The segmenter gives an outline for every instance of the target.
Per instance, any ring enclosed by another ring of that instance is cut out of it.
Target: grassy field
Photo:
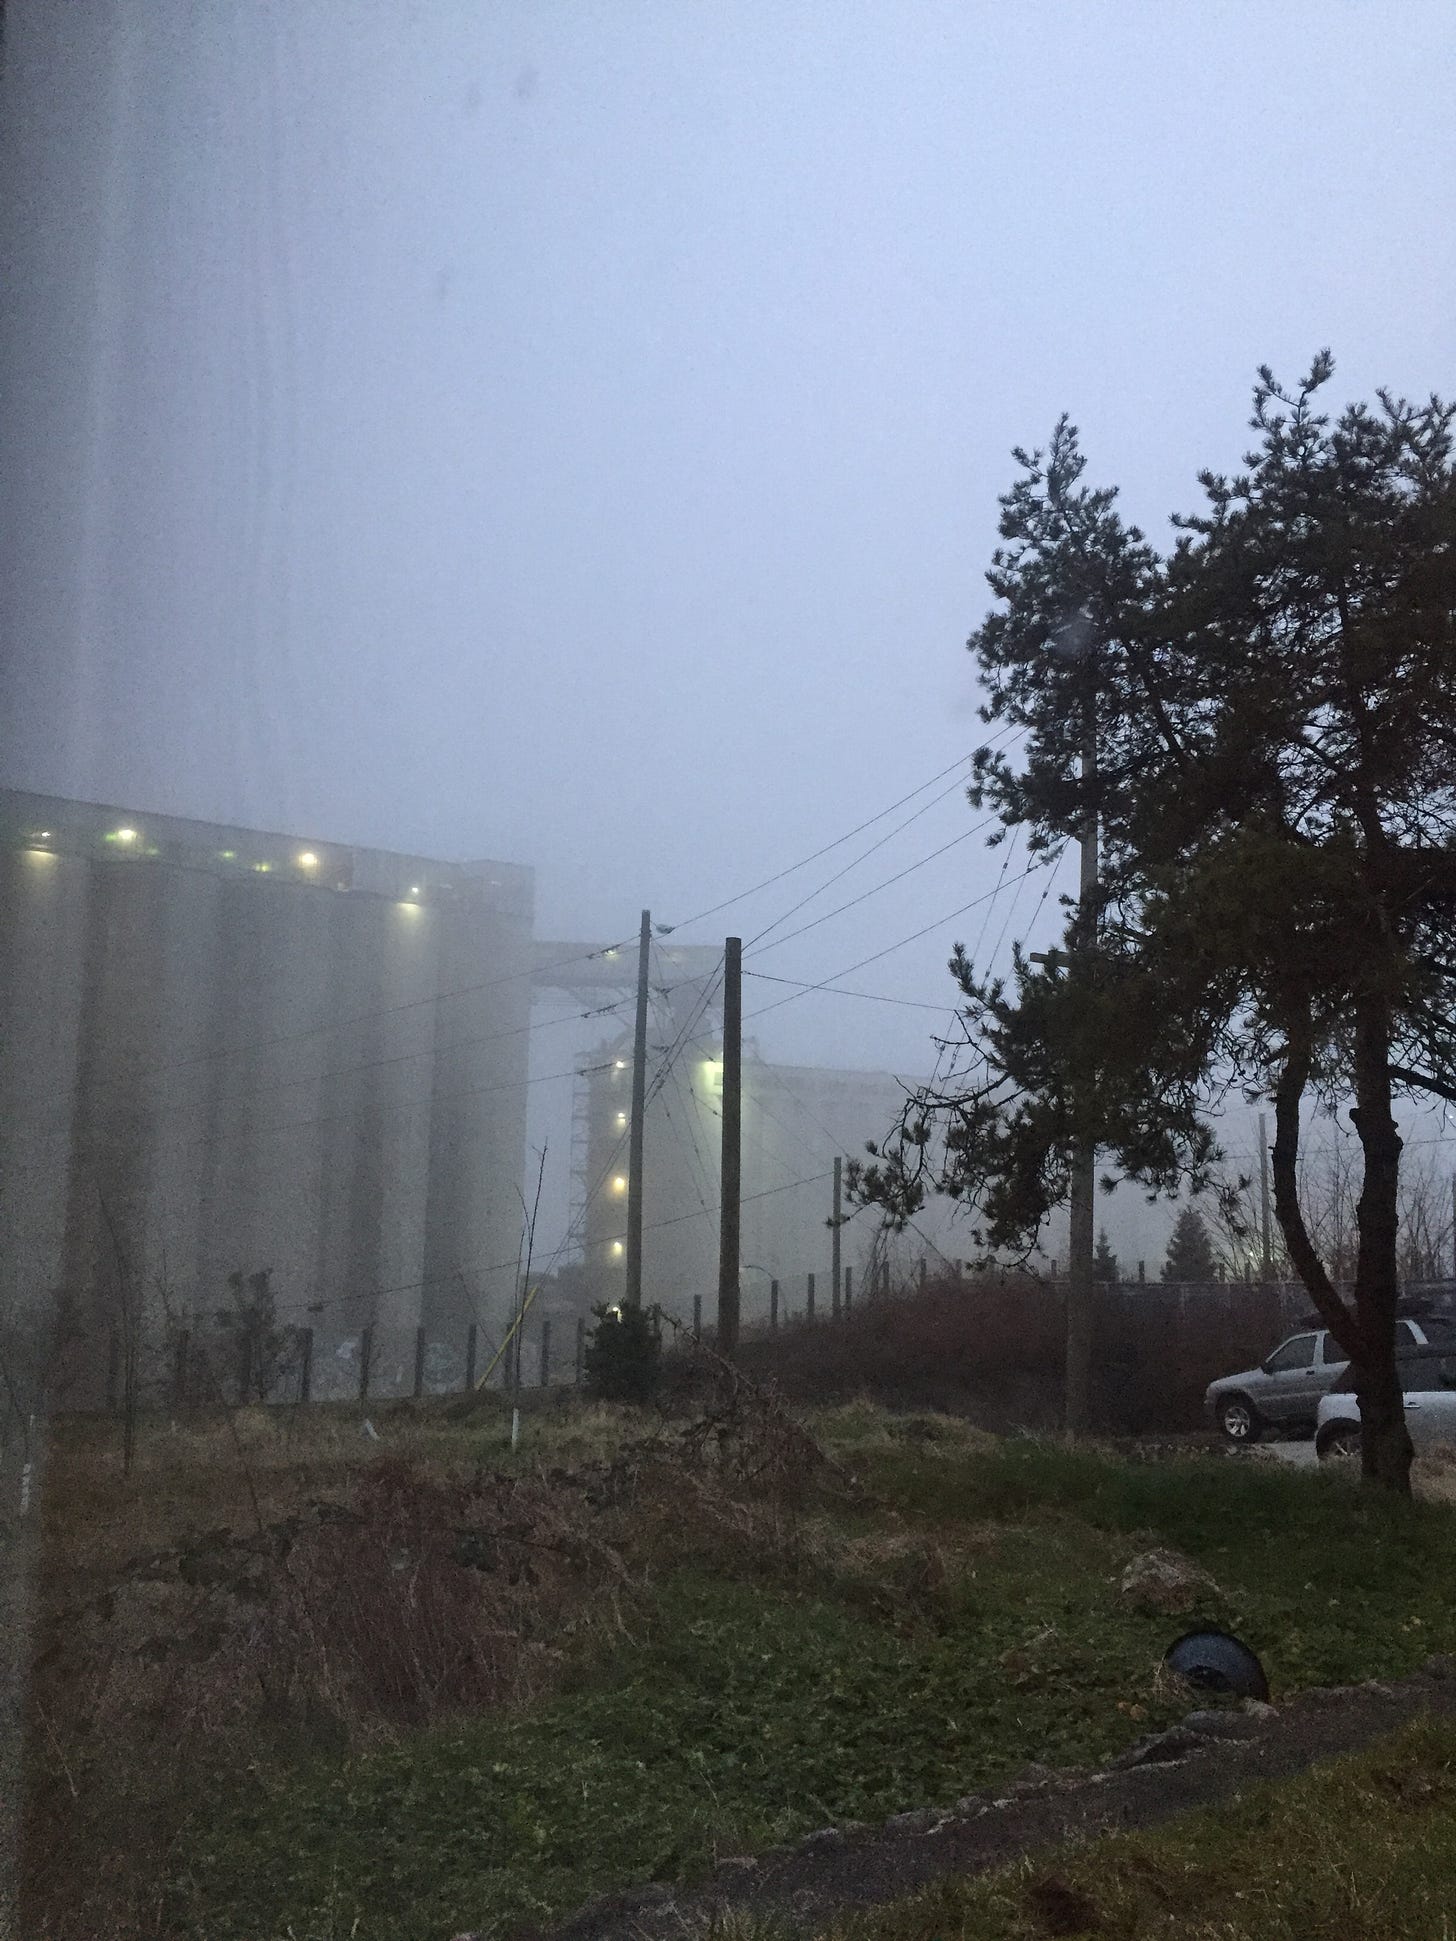
[[[45,1717],[33,1747],[26,1932],[41,1936],[206,1936],[221,1941],[424,1941],[561,1914],[603,1888],[682,1876],[823,1825],[942,1803],[1032,1760],[1070,1764],[1100,1758],[1179,1710],[1156,1676],[1161,1653],[1185,1621],[1129,1609],[1115,1583],[1128,1558],[1155,1543],[1172,1544],[1206,1568],[1220,1589],[1196,1615],[1229,1622],[1263,1654],[1275,1691],[1400,1674],[1456,1643],[1456,1511],[1374,1500],[1339,1478],[1205,1455],[1153,1464],[1024,1440],[994,1441],[945,1418],[906,1418],[855,1405],[813,1418],[826,1464],[770,1409],[724,1424],[669,1423],[643,1453],[651,1419],[573,1408],[535,1416],[513,1458],[496,1415],[444,1410],[380,1416],[377,1446],[352,1421],[220,1423],[191,1437],[148,1436],[138,1476],[124,1483],[96,1430],[79,1431],[51,1462],[45,1597],[54,1616],[36,1686]],[[249,1550],[203,1549],[233,1559],[183,1592],[134,1572],[137,1554],[227,1522]],[[58,1613],[120,1584],[148,1615],[118,1649],[119,1614],[67,1626]],[[280,1564],[255,1533],[302,1512],[304,1529]],[[354,1521],[310,1523],[318,1502],[342,1504]]]

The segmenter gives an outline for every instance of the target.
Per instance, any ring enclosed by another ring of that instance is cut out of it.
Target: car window
[[[1266,1372],[1273,1373],[1309,1368],[1313,1362],[1316,1339],[1315,1334],[1305,1334],[1292,1337],[1273,1352],[1265,1364]]]
[[[1434,1344],[1456,1344],[1456,1323],[1446,1317],[1439,1316],[1421,1317],[1420,1326],[1428,1341]]]
[[[1407,1320],[1397,1321],[1395,1332],[1396,1347],[1398,1351],[1404,1346],[1415,1342],[1416,1338],[1411,1322]]]

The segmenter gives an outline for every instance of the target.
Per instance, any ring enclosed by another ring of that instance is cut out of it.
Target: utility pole
[[[842,1156],[835,1155],[833,1162],[832,1214],[831,1224],[832,1238],[832,1263],[831,1310],[833,1317],[838,1318],[841,1310],[841,1240],[842,1194]]]
[[[1079,1140],[1072,1155],[1066,1345],[1065,1426],[1069,1438],[1085,1433],[1090,1417],[1095,1244],[1096,1142],[1088,1136]],[[1099,830],[1095,807],[1090,809],[1080,840],[1078,932],[1084,973],[1090,975],[1094,961],[1099,877]],[[1093,800],[1097,771],[1097,736],[1095,658],[1087,656],[1088,683],[1084,703],[1081,773],[1084,793]]]
[[[642,1297],[642,1249],[649,958],[651,939],[650,911],[641,912],[629,1144],[625,1305],[640,1306]]]
[[[1268,1141],[1266,1115],[1261,1112],[1258,1116],[1260,1176],[1261,1235],[1262,1243],[1262,1277],[1266,1282],[1272,1279],[1272,1251]]]
[[[741,1113],[741,938],[729,937],[725,944],[723,999],[723,1064],[720,1233],[717,1352],[730,1360],[737,1351],[740,1313]]]

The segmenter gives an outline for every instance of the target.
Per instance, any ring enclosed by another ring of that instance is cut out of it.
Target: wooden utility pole
[[[741,1124],[741,938],[729,937],[725,945],[723,999],[723,1068],[719,1270],[717,1352],[730,1359],[737,1351],[740,1314]]]
[[[1266,1281],[1271,1279],[1273,1270],[1269,1169],[1269,1152],[1266,1115],[1261,1112],[1258,1116],[1260,1175],[1261,1229],[1262,1247],[1262,1278]]]
[[[1094,1139],[1079,1139],[1072,1157],[1066,1332],[1065,1428],[1069,1438],[1085,1433],[1090,1416],[1094,1282],[1096,1151]],[[1099,831],[1095,810],[1091,811],[1081,834],[1078,926],[1083,975],[1092,974],[1099,878]],[[1097,774],[1097,738],[1095,660],[1088,658],[1088,688],[1084,703],[1081,779],[1090,798]]]
[[[833,1162],[832,1214],[831,1224],[832,1236],[832,1264],[831,1309],[833,1317],[838,1318],[841,1310],[841,1237],[842,1199],[842,1156],[835,1155]]]
[[[642,1246],[649,960],[651,939],[650,911],[641,912],[629,1144],[625,1298],[627,1306],[640,1306],[642,1297]]]

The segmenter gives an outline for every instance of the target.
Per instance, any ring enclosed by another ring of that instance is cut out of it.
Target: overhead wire
[[[991,816],[961,832],[931,852],[863,891],[840,906],[759,947],[759,954],[788,942],[856,907],[881,891],[904,879],[977,834],[998,818]]]
[[[964,769],[973,757],[963,754],[955,761],[897,800],[813,852],[742,891],[674,923],[655,926],[659,935],[668,935],[727,909],[761,892],[823,857],[905,805],[946,777]]]

